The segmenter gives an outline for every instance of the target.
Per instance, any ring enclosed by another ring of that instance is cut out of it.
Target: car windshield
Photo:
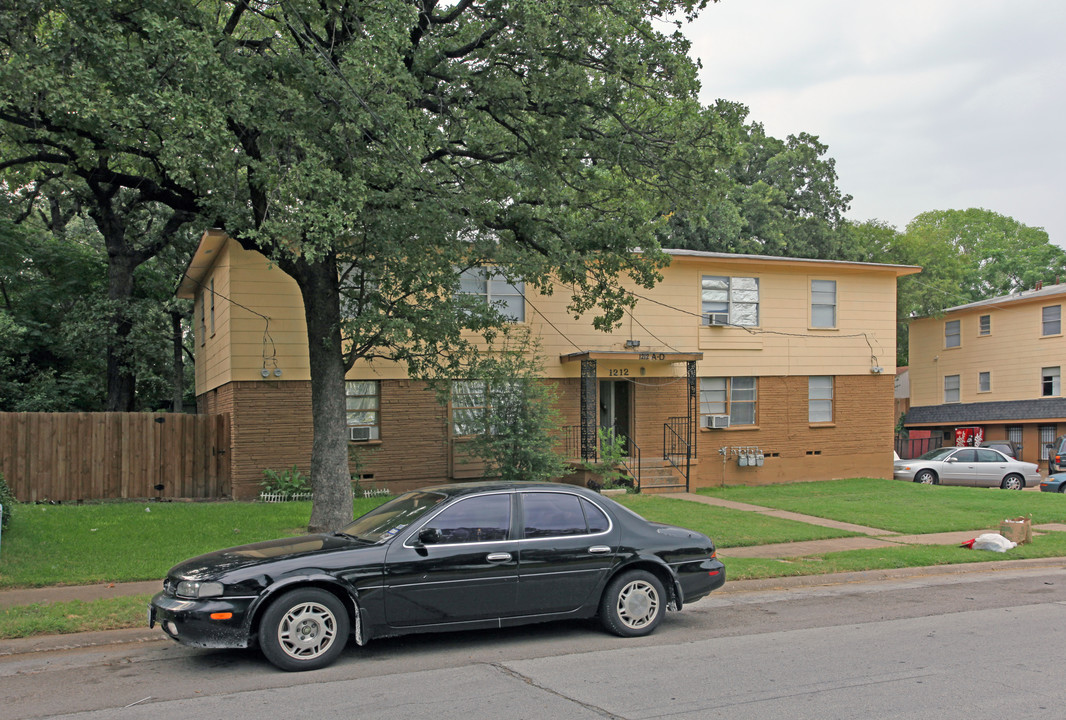
[[[955,447],[944,447],[932,450],[920,456],[920,460],[939,460],[944,458],[958,448]]]
[[[371,543],[377,543],[391,538],[429,510],[446,499],[444,494],[432,492],[416,492],[404,494],[384,504],[355,520],[348,526],[342,530],[341,534],[353,537]]]

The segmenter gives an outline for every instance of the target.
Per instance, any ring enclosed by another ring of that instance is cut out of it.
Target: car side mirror
[[[951,463],[955,463],[957,462],[957,458],[953,457],[951,457],[945,462]]]
[[[441,531],[436,528],[423,528],[418,534],[417,539],[420,544],[425,545],[429,545],[438,544],[442,538]]]

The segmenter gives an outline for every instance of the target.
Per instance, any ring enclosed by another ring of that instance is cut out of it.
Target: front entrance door
[[[599,385],[600,428],[609,429],[628,438],[631,438],[630,393],[631,384],[627,381],[600,380]]]

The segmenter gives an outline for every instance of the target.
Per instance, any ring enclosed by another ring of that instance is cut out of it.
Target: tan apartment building
[[[1066,338],[1063,334],[1063,307],[1066,303],[1066,285],[1059,284],[950,308],[942,316],[916,319],[909,324],[909,344],[910,408],[903,423],[911,435],[928,436],[945,444],[971,444],[984,440],[1011,440],[1022,445],[1022,459],[1038,463],[1046,458],[1046,444],[1066,431],[1066,400],[1063,396],[1061,376],[1066,360]]]
[[[628,438],[646,465],[668,465],[678,488],[867,476],[891,477],[896,336],[895,299],[897,277],[919,271],[913,267],[668,250],[672,261],[654,290],[638,289],[638,304],[619,329],[609,334],[594,329],[590,318],[575,320],[566,310],[565,291],[546,297],[523,288],[471,277],[463,288],[504,303],[515,322],[524,324],[539,342],[546,380],[556,385],[560,448],[575,461],[594,452],[597,428],[608,427]],[[295,282],[257,253],[247,251],[218,232],[205,234],[178,293],[196,301],[196,387],[199,411],[229,413],[232,439],[230,458],[234,497],[254,496],[265,468],[309,467],[311,441],[310,385],[302,302]],[[398,490],[478,476],[478,465],[464,462],[462,416],[477,409],[483,394],[476,384],[458,378],[450,402],[443,407],[421,381],[407,377],[406,367],[379,362],[354,366],[346,381],[353,469],[364,484]]]

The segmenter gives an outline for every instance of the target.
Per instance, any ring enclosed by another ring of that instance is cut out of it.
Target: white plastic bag
[[[997,533],[985,533],[977,537],[974,541],[972,547],[975,550],[988,550],[998,552],[1004,552],[1017,546],[1017,543],[1011,541]]]

